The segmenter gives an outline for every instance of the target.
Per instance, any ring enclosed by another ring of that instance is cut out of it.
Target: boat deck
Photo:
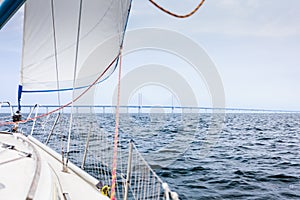
[[[1,137],[0,142],[0,193],[1,199],[25,199],[29,194],[30,187],[34,178],[35,171],[36,167],[36,161],[34,158],[33,151],[29,148],[27,144],[10,134],[1,133],[0,136]]]
[[[0,195],[2,200],[9,199],[69,199],[73,200],[80,199],[98,199],[108,200],[109,198],[102,195],[95,185],[97,184],[97,180],[92,177],[71,163],[70,162],[68,172],[62,172],[62,164],[60,160],[60,155],[55,152],[32,137],[26,137],[20,134],[15,134],[0,132]]]

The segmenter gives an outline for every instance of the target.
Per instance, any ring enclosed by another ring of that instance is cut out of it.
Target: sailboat
[[[42,112],[37,103],[27,117],[16,116],[11,107],[11,116],[13,121],[6,120],[0,122],[1,126],[14,127],[10,130],[0,132],[0,193],[1,199],[126,199],[178,199],[178,193],[170,191],[167,184],[162,181],[151,168],[139,152],[132,140],[125,145],[118,142],[118,106],[116,106],[116,129],[113,137],[103,131],[97,121],[97,116],[93,110],[95,86],[105,81],[118,67],[121,62],[123,41],[132,1],[128,0],[72,0],[29,0],[25,2],[22,60],[20,78],[20,84],[18,90],[18,112],[22,111],[21,98],[23,94],[32,93],[41,95],[50,93],[57,98],[58,107],[50,111]],[[25,1],[17,1],[3,0],[1,6],[0,12],[6,11],[0,21],[1,28],[6,22]],[[120,84],[120,72],[121,66],[119,66],[119,77],[118,84]],[[28,132],[21,131],[22,127]]]

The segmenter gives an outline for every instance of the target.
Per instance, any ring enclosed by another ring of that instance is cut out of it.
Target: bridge
[[[121,105],[120,109],[122,113],[182,113],[219,113],[217,112],[224,113],[283,113],[300,113],[300,110],[291,110],[269,109],[247,108],[233,108],[229,107],[223,108],[205,107],[185,106],[155,105]],[[74,105],[73,108],[78,112],[83,112],[110,113],[114,113],[116,106],[114,105],[79,105],[81,106]],[[13,112],[17,110],[18,106],[16,105],[11,105],[7,102],[0,102],[0,113]],[[59,105],[39,105],[39,112],[46,113],[52,110],[56,109],[60,107]],[[35,105],[22,105],[22,113],[30,113],[35,107]],[[70,105],[63,109],[67,112],[70,111],[71,107]]]

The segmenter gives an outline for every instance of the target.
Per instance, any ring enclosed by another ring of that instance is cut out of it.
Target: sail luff
[[[22,67],[24,63],[24,47],[26,42],[25,37],[26,31],[25,27],[26,15],[27,6],[25,2],[24,6],[24,10],[23,23],[23,30],[22,47],[22,55],[20,71],[20,76],[18,88],[18,94],[17,98],[18,104],[18,110],[21,111],[21,101],[23,90],[23,84],[22,86],[23,80],[23,67]]]

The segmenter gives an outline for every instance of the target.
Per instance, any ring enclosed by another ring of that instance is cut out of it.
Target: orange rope
[[[198,5],[194,10],[187,14],[183,15],[176,14],[164,8],[155,2],[153,1],[155,0],[149,0],[151,3],[164,12],[172,16],[179,18],[185,18],[189,17],[198,11],[198,9],[202,6],[205,1],[206,0],[201,0],[201,1]]]
[[[120,98],[120,93],[121,79],[121,75],[122,57],[122,47],[120,50],[120,58],[118,80],[118,89],[117,98],[116,113],[115,128],[114,147],[113,161],[112,168],[112,176],[111,195],[111,200],[116,200],[115,194],[116,186],[116,182],[117,174],[116,176],[117,163],[117,159],[118,141],[118,136],[119,120],[119,116]]]
[[[95,85],[102,77],[108,70],[108,69],[112,67],[114,62],[116,61],[120,54],[118,54],[115,58],[107,67],[92,84],[77,97],[72,101],[60,107],[49,112],[38,116],[33,118],[29,118],[25,120],[23,120],[16,122],[8,122],[0,123],[0,126],[7,125],[9,125],[19,123],[25,123],[29,121],[31,121],[47,116],[60,110],[72,104],[72,102],[76,102],[79,99]]]

